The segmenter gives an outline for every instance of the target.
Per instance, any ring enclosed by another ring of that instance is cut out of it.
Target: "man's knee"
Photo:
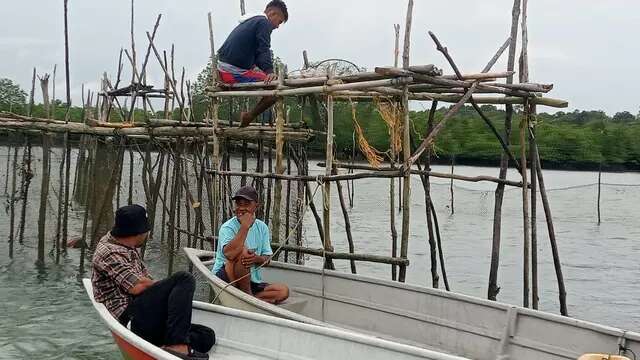
[[[193,275],[185,271],[178,271],[171,276],[176,282],[177,284],[191,288],[195,288],[195,279]]]
[[[283,296],[282,300],[287,300],[290,295],[290,291],[288,286],[287,285],[283,285],[283,289],[282,296]]]

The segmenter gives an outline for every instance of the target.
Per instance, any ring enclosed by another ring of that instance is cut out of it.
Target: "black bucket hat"
[[[116,211],[115,218],[115,223],[111,231],[111,235],[115,237],[126,237],[133,236],[145,233],[151,230],[151,227],[148,218],[147,212],[145,208],[139,205],[128,205],[120,208]]]

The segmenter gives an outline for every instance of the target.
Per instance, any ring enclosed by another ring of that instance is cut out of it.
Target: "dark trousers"
[[[198,351],[207,352],[215,342],[215,336],[212,329],[198,325],[191,325],[192,301],[195,289],[195,278],[187,272],[177,272],[169,277],[156,283],[137,296],[127,308],[121,321],[126,322],[129,318],[131,322],[131,329],[134,333],[157,346],[183,344],[189,344]]]

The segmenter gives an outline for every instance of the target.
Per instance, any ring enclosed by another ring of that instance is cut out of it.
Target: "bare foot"
[[[240,116],[240,120],[241,124],[240,123],[240,128],[243,128],[249,126],[249,125],[253,119],[250,117],[250,113],[248,112],[242,112]]]

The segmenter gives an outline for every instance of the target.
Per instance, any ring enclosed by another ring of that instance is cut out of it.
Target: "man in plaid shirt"
[[[192,275],[186,272],[178,272],[161,281],[153,280],[137,249],[146,241],[151,228],[148,219],[146,210],[140,205],[130,205],[117,209],[114,228],[99,241],[94,254],[92,264],[93,269],[92,280],[95,300],[104,304],[111,314],[125,326],[131,321],[131,330],[141,337],[157,346],[162,346],[167,352],[184,359],[208,359],[207,353],[215,341],[214,331],[204,326],[191,324],[192,302],[195,289],[195,281]]]

